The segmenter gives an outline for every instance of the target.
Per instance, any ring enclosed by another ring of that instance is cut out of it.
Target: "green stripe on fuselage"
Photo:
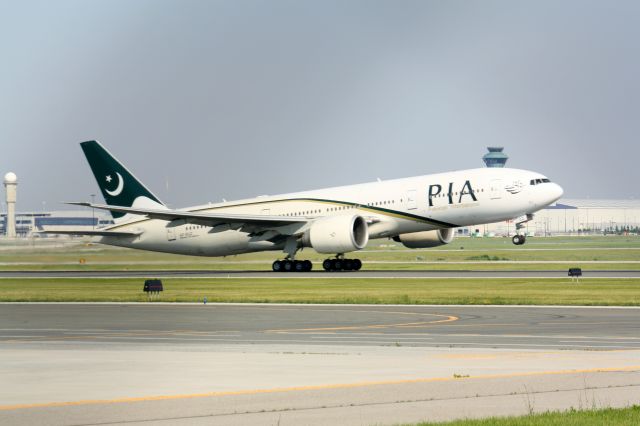
[[[231,206],[204,207],[199,209],[191,210],[191,212],[198,212],[225,209],[255,205],[280,203],[285,202],[298,202],[302,201],[317,202],[340,206],[347,206],[369,211],[376,213],[403,219],[412,220],[430,224],[444,228],[456,228],[458,225],[421,216],[396,210],[380,207],[343,201],[314,198],[293,198],[289,199],[285,199],[258,201],[229,205]],[[142,221],[151,220],[152,219],[146,219]],[[116,229],[116,227],[110,229]]]

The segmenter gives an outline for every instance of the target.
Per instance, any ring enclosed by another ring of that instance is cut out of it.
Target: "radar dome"
[[[4,179],[4,183],[15,183],[17,182],[17,178],[16,174],[12,172],[9,172],[5,174]]]

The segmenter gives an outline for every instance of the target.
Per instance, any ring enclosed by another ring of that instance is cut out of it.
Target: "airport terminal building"
[[[16,213],[15,218],[15,228],[17,237],[27,237],[36,236],[38,232],[42,231],[65,230],[90,230],[95,229],[113,224],[113,220],[109,213],[97,212],[93,212],[90,210],[79,210],[77,211],[26,212]],[[7,214],[4,212],[0,214],[0,235],[6,235],[7,225]],[[47,236],[55,238],[60,236]]]
[[[534,219],[527,224],[526,231],[528,235],[542,236],[617,233],[638,233],[640,226],[640,200],[574,199],[561,199],[557,203],[535,213]],[[513,235],[515,231],[515,224],[509,221],[473,227],[462,228],[458,234],[470,234],[506,236]]]

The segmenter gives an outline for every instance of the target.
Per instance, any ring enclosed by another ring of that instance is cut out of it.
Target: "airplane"
[[[69,204],[110,211],[115,224],[96,230],[50,231],[46,233],[80,235],[100,237],[98,243],[152,251],[199,256],[224,256],[263,251],[282,251],[284,257],[273,262],[272,271],[310,271],[313,265],[309,260],[299,261],[294,258],[301,249],[311,248],[320,253],[330,255],[322,264],[324,271],[358,271],[362,266],[361,260],[345,258],[345,254],[363,249],[371,239],[390,238],[408,248],[429,248],[451,243],[458,227],[513,220],[517,226],[512,242],[517,245],[525,244],[526,238],[522,230],[527,222],[533,219],[535,212],[553,203],[563,195],[563,189],[540,173],[525,170],[505,168],[479,168],[301,192],[208,204],[180,209],[170,209],[96,140],[80,143],[106,203],[73,202]]]

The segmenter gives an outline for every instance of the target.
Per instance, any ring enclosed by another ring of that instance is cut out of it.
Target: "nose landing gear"
[[[526,238],[522,230],[526,227],[526,223],[533,220],[534,214],[526,214],[515,219],[516,225],[516,235],[512,236],[512,241],[514,245],[522,245],[526,242]]]
[[[521,235],[517,234],[512,237],[512,241],[514,245],[522,245],[526,242],[526,238],[525,235]]]

